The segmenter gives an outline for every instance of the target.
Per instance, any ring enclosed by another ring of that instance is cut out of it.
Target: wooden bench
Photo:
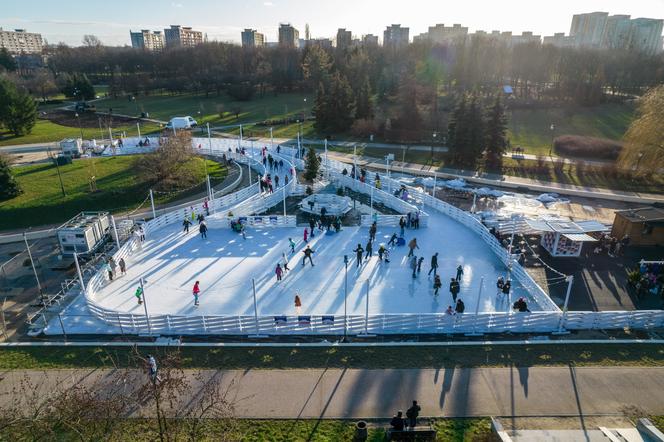
[[[391,429],[386,432],[386,441],[396,441],[421,442],[436,441],[437,432],[429,426],[423,426],[421,427],[415,427],[415,429],[411,430],[396,431]]]

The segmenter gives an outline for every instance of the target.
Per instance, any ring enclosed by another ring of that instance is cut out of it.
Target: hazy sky
[[[0,26],[6,29],[25,28],[30,31],[39,32],[51,43],[63,42],[73,45],[79,45],[84,34],[96,34],[105,44],[116,45],[130,44],[129,30],[149,29],[159,30],[171,24],[182,24],[207,33],[210,40],[239,42],[241,29],[251,26],[266,34],[268,41],[276,41],[278,23],[290,22],[298,29],[303,38],[305,24],[309,23],[312,37],[333,37],[340,26],[349,29],[357,36],[372,33],[381,36],[386,25],[397,23],[410,27],[411,37],[427,30],[428,26],[440,23],[447,25],[460,23],[474,31],[479,29],[487,31],[495,30],[519,32],[528,31],[543,35],[569,31],[572,14],[604,10],[612,14],[628,14],[634,17],[664,18],[664,0],[556,0],[547,2],[535,0],[453,0],[338,0],[322,2],[314,0],[181,0],[168,1],[148,0],[112,0],[103,2],[96,0],[0,0]]]

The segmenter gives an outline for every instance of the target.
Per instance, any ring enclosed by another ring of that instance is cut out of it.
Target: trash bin
[[[358,421],[356,424],[354,441],[359,442],[367,441],[368,435],[367,423],[364,421]]]

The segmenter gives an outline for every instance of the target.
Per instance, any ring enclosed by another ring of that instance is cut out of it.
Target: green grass
[[[134,208],[148,196],[148,185],[138,178],[134,166],[137,156],[116,156],[75,160],[72,164],[59,167],[67,197],[62,196],[57,170],[52,163],[19,167],[14,169],[16,177],[23,190],[22,194],[15,198],[0,202],[0,229],[13,229],[41,225],[53,224],[65,221],[81,211],[105,210],[114,212]],[[201,185],[186,192],[167,194],[156,193],[156,203],[166,203],[188,195],[203,191],[205,170],[202,158],[193,158],[189,166],[191,174],[197,177]],[[207,160],[208,170],[214,182],[218,182],[224,178],[227,172],[224,165]],[[89,177],[92,175],[96,176],[97,192],[92,193],[89,189]]]
[[[547,155],[552,144],[552,136],[569,135],[580,135],[620,140],[626,131],[633,118],[634,107],[629,104],[603,104],[593,107],[571,107],[524,110],[519,109],[507,112],[508,120],[508,134],[512,147],[521,146],[528,153],[543,155]],[[556,129],[552,132],[550,128],[552,123]]]
[[[77,138],[81,136],[81,130],[77,127],[71,127],[59,125],[44,119],[38,119],[30,134],[18,137],[6,132],[4,133],[0,132],[0,146],[40,143],[45,143],[59,141],[65,138]],[[108,137],[108,130],[100,132],[99,128],[82,128],[84,139],[88,139]],[[114,135],[122,131],[126,131],[128,136],[135,136],[137,132],[136,124],[113,127],[113,131]],[[141,123],[141,133],[144,135],[159,130],[158,126],[154,124],[149,124]]]
[[[645,344],[632,345],[624,344],[577,344],[553,345],[517,345],[432,347],[387,347],[243,348],[231,347],[207,348],[181,347],[181,359],[183,368],[248,369],[322,368],[328,367],[377,369],[392,368],[427,368],[541,366],[611,366],[662,366],[664,362],[664,346]],[[115,365],[127,367],[136,366],[130,348],[74,347],[41,347],[5,348],[0,353],[0,369],[38,369],[111,367]],[[163,348],[139,347],[140,353],[164,354]]]

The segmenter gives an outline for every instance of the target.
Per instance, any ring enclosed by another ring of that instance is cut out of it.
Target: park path
[[[234,405],[236,417],[244,418],[389,418],[399,409],[405,410],[415,398],[422,407],[422,416],[446,416],[450,417],[483,416],[583,416],[621,414],[637,406],[641,414],[664,415],[664,367],[562,367],[411,369],[390,369],[378,370],[356,369],[230,370],[184,370],[191,387],[180,399],[182,404],[192,405],[206,379],[218,378],[227,397]],[[102,385],[113,380],[113,369],[74,369],[70,370],[21,370],[0,372],[0,405],[9,401],[8,393],[28,376],[38,394],[77,384]],[[126,383],[135,386],[145,381],[146,374],[134,369],[129,376],[139,381]],[[144,415],[152,413],[147,409],[135,412]]]

